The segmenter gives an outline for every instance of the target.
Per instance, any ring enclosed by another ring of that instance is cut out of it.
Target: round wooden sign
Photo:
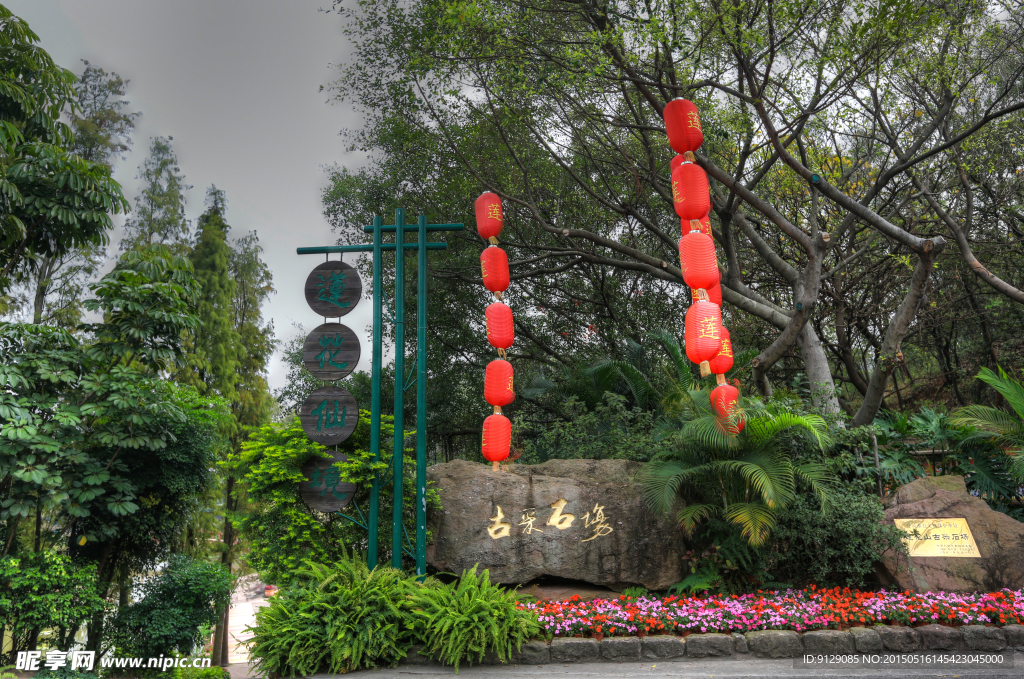
[[[340,261],[327,261],[318,265],[308,276],[305,285],[305,298],[311,309],[320,316],[331,318],[344,316],[355,308],[361,296],[361,281],[357,271],[351,266]]]
[[[352,501],[356,488],[354,484],[340,481],[340,474],[334,463],[348,460],[345,454],[333,451],[333,459],[319,458],[310,461],[303,465],[302,472],[307,479],[299,484],[299,493],[303,500],[310,508],[323,512],[333,512],[342,509]]]
[[[354,332],[348,327],[339,323],[327,323],[319,326],[308,335],[304,343],[302,355],[304,366],[317,378],[328,381],[342,380],[353,371],[360,359],[360,343]]]
[[[353,396],[343,388],[335,386],[326,386],[313,391],[304,402],[300,410],[300,421],[304,431],[310,440],[328,446],[339,444],[349,438],[358,423],[358,406]]]

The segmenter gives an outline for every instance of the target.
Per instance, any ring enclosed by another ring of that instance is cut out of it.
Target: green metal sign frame
[[[405,225],[405,210],[399,207],[395,212],[395,224],[384,225],[382,217],[375,216],[372,225],[364,226],[364,231],[373,235],[373,243],[357,245],[309,247],[297,248],[297,255],[372,252],[373,280],[373,321],[371,391],[371,451],[374,461],[381,459],[381,390],[383,305],[382,259],[384,252],[395,252],[395,299],[394,314],[389,314],[395,326],[395,369],[394,442],[391,461],[393,492],[392,535],[392,567],[401,568],[403,551],[415,559],[417,576],[426,574],[426,442],[427,420],[426,404],[427,336],[427,251],[447,249],[447,243],[427,243],[427,233],[464,230],[464,224],[428,224],[426,216],[420,214],[415,225]],[[415,382],[417,389],[416,430],[416,521],[414,554],[403,547],[404,527],[402,523],[404,420],[404,394]],[[417,354],[416,377],[407,383],[405,376],[405,255],[415,250],[418,256],[417,317]],[[368,566],[373,569],[378,563],[379,489],[383,481],[378,474],[372,486],[367,521],[363,522],[351,517],[347,518],[368,530]],[[417,232],[417,243],[405,243],[406,232]],[[383,243],[384,233],[395,233],[395,243]]]

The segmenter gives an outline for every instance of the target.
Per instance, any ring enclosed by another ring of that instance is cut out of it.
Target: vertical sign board
[[[299,413],[301,426],[309,439],[325,446],[336,446],[349,438],[357,425],[359,416],[358,405],[351,394],[339,386],[327,385],[313,391],[304,402]],[[345,378],[353,371],[360,358],[360,347],[357,336],[350,328],[339,323],[324,323],[312,331],[304,342],[302,356],[304,366],[317,378],[331,382]],[[358,304],[361,294],[361,280],[353,267],[340,261],[327,261],[314,268],[307,278],[304,289],[306,300],[313,312],[326,318],[337,318],[348,314]],[[320,458],[307,462],[301,470],[306,480],[299,485],[300,495],[309,507],[322,512],[339,511],[353,500],[355,484],[341,482],[335,463],[345,461],[348,457],[334,449],[331,458]]]

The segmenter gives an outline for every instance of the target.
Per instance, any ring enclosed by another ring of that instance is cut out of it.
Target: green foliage
[[[53,630],[54,637],[51,642],[54,647],[66,651],[73,642],[73,633],[83,621],[104,608],[104,602],[97,590],[95,582],[96,570],[94,566],[76,564],[67,555],[48,550],[22,557],[5,557],[0,560],[0,629],[8,630],[8,640],[13,639],[10,656],[11,661],[17,651],[33,648],[40,631]]]
[[[208,389],[233,403],[239,399],[236,388],[240,358],[244,353],[239,335],[233,322],[233,306],[236,284],[229,270],[231,251],[227,242],[228,226],[223,217],[225,198],[213,185],[208,192],[208,210],[200,217],[196,243],[190,254],[198,287],[196,313],[202,324],[193,332],[187,365],[178,374],[179,380],[197,387],[202,393]]]
[[[669,591],[676,593],[699,594],[706,592],[726,594],[740,593],[778,585],[767,571],[762,549],[750,545],[740,526],[712,515],[694,534],[693,549],[689,550],[686,557],[690,572],[684,580],[672,586]]]
[[[424,653],[436,656],[443,663],[453,665],[457,673],[461,661],[480,662],[487,651],[494,651],[500,661],[508,661],[513,650],[540,632],[540,625],[532,613],[516,609],[516,594],[490,582],[488,570],[479,575],[475,567],[463,573],[456,583],[414,589],[410,599],[418,634],[425,645]]]
[[[107,241],[107,230],[112,227],[111,215],[128,209],[120,187],[111,177],[108,167],[87,160],[69,151],[73,142],[70,128],[60,120],[62,113],[75,108],[74,74],[55,65],[50,56],[36,45],[39,40],[24,21],[0,5],[0,151],[4,159],[0,166],[0,296],[7,292],[15,274],[24,275],[35,271],[39,257],[60,257],[77,248],[102,245]]]
[[[678,512],[678,519],[685,532],[692,533],[699,523],[713,516],[719,516],[741,527],[744,538],[754,547],[763,543],[777,520],[777,513],[797,499],[798,481],[820,497],[827,498],[829,482],[834,478],[824,464],[794,458],[789,444],[793,437],[804,439],[809,445],[823,449],[831,446],[824,420],[816,415],[795,413],[780,407],[746,408],[746,426],[738,436],[728,431],[711,411],[708,394],[700,389],[686,392],[680,406],[683,424],[677,431],[668,433],[674,445],[673,451],[647,465],[638,476],[647,505],[658,512],[668,512],[680,496],[687,502]]]
[[[572,396],[561,405],[565,419],[558,419],[537,428],[536,436],[525,437],[523,463],[539,463],[549,459],[623,459],[646,461],[668,447],[656,438],[654,431],[654,413],[627,406],[626,397],[607,391],[592,410]]]
[[[374,462],[369,451],[370,412],[361,409],[358,424],[351,437],[337,448],[349,458],[337,464],[341,481],[353,483],[358,487],[353,502],[341,513],[322,514],[309,509],[299,496],[298,484],[305,480],[300,468],[310,459],[330,456],[322,445],[309,441],[297,418],[286,424],[268,425],[254,431],[248,440],[242,443],[240,453],[230,456],[229,467],[244,483],[252,506],[241,522],[242,530],[251,543],[250,562],[266,580],[284,584],[306,560],[327,563],[343,558],[345,546],[363,548],[367,541],[365,504],[375,475],[383,475],[389,464],[383,461]],[[391,517],[392,485],[383,477],[379,497],[380,517]],[[390,520],[380,520],[379,535],[382,562],[387,561],[391,529]],[[384,416],[381,427],[382,450],[390,451],[393,432],[392,418]],[[415,518],[414,494],[408,491],[403,497],[403,517],[411,523]],[[413,478],[415,465],[413,450],[406,450],[405,467],[406,478]],[[439,496],[432,485],[428,485],[427,500],[429,508],[440,508]]]
[[[154,575],[137,581],[136,589],[141,595],[140,599],[120,608],[110,623],[110,640],[120,656],[153,657],[174,654],[191,655],[204,641],[201,629],[215,623],[218,609],[228,603],[232,587],[230,574],[221,566],[190,559],[181,555],[174,555],[163,569]]]
[[[622,590],[621,594],[628,598],[637,598],[645,596],[648,594],[647,588],[640,586],[631,586],[633,587],[628,587]]]
[[[831,492],[828,505],[824,512],[818,497],[802,495],[779,515],[777,524],[763,550],[768,569],[776,579],[800,587],[814,584],[820,587],[864,587],[874,574],[874,564],[880,560],[883,553],[889,552],[898,559],[907,557],[907,549],[901,539],[907,534],[894,526],[882,524],[884,509],[878,497],[837,488]]]
[[[149,157],[144,162],[137,176],[145,185],[135,200],[135,208],[124,226],[124,235],[120,244],[122,250],[138,249],[153,244],[164,244],[177,254],[184,254],[188,248],[189,234],[189,225],[185,215],[185,192],[193,187],[186,184],[171,143],[174,137],[154,137],[151,142]]]
[[[363,558],[344,556],[328,566],[310,562],[297,571],[290,585],[282,588],[269,604],[257,610],[253,637],[249,640],[250,656],[255,659],[255,669],[271,676],[307,676],[321,672],[340,673],[380,665],[395,666],[416,640],[407,612],[408,578],[400,571],[382,566],[369,571]]]
[[[964,441],[973,443],[978,440],[988,441],[1004,452],[1009,458],[1006,473],[1019,483],[1024,483],[1024,383],[1010,378],[1002,368],[998,368],[998,374],[986,368],[982,368],[977,376],[979,380],[996,390],[1013,412],[979,405],[968,406],[958,411],[951,419],[952,424],[975,429]]]

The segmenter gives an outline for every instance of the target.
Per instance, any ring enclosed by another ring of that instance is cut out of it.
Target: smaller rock
[[[686,641],[686,652],[688,657],[698,658],[731,656],[733,652],[733,641],[730,635],[719,633],[689,635]]]
[[[475,655],[465,661],[467,665],[486,665],[490,666],[507,664],[508,661],[502,661],[495,650],[486,650],[483,657],[478,663]]]
[[[744,654],[749,653],[749,648],[746,639],[743,634],[737,633],[732,633],[731,636],[734,642],[734,652]]]
[[[999,651],[1007,648],[1007,639],[1005,634],[1002,629],[995,627],[987,627],[983,625],[970,625],[959,628],[964,642],[969,649],[979,651]]]
[[[915,628],[920,636],[922,645],[922,650],[962,650],[964,647],[962,635],[958,629],[935,624],[930,624]]]
[[[643,660],[650,660],[674,658],[684,656],[686,651],[686,646],[685,639],[669,635],[655,635],[646,637],[641,640],[641,651]]]
[[[1006,637],[1007,645],[1020,651],[1024,651],[1024,625],[1016,624],[1004,625],[1002,629]]]
[[[423,645],[417,645],[410,648],[402,662],[405,664],[414,665],[426,665],[437,666],[441,664],[438,661],[429,656],[422,653],[423,649]]]
[[[873,628],[879,635],[885,650],[903,653],[918,651],[921,647],[921,641],[916,629],[904,627],[885,625],[875,625]]]
[[[579,638],[557,638],[552,641],[550,648],[550,658],[552,662],[573,663],[600,662],[601,658],[599,644],[595,639]]]
[[[862,653],[878,653],[884,650],[883,644],[879,633],[875,629],[851,627],[850,633],[853,639],[855,650]]]
[[[629,636],[631,637],[611,637],[603,639],[600,643],[600,652],[603,659],[609,661],[640,661],[641,638]]]
[[[540,665],[550,663],[550,647],[546,642],[538,640],[532,640],[522,645],[518,651],[513,649],[511,660],[512,664],[525,665]]]
[[[819,654],[846,654],[854,652],[853,638],[849,633],[836,630],[817,630],[807,632],[802,635],[802,641],[806,653]]]
[[[745,633],[745,635],[750,651],[758,657],[779,658],[785,658],[798,657],[803,654],[803,647],[800,636],[793,630],[759,630]]]

